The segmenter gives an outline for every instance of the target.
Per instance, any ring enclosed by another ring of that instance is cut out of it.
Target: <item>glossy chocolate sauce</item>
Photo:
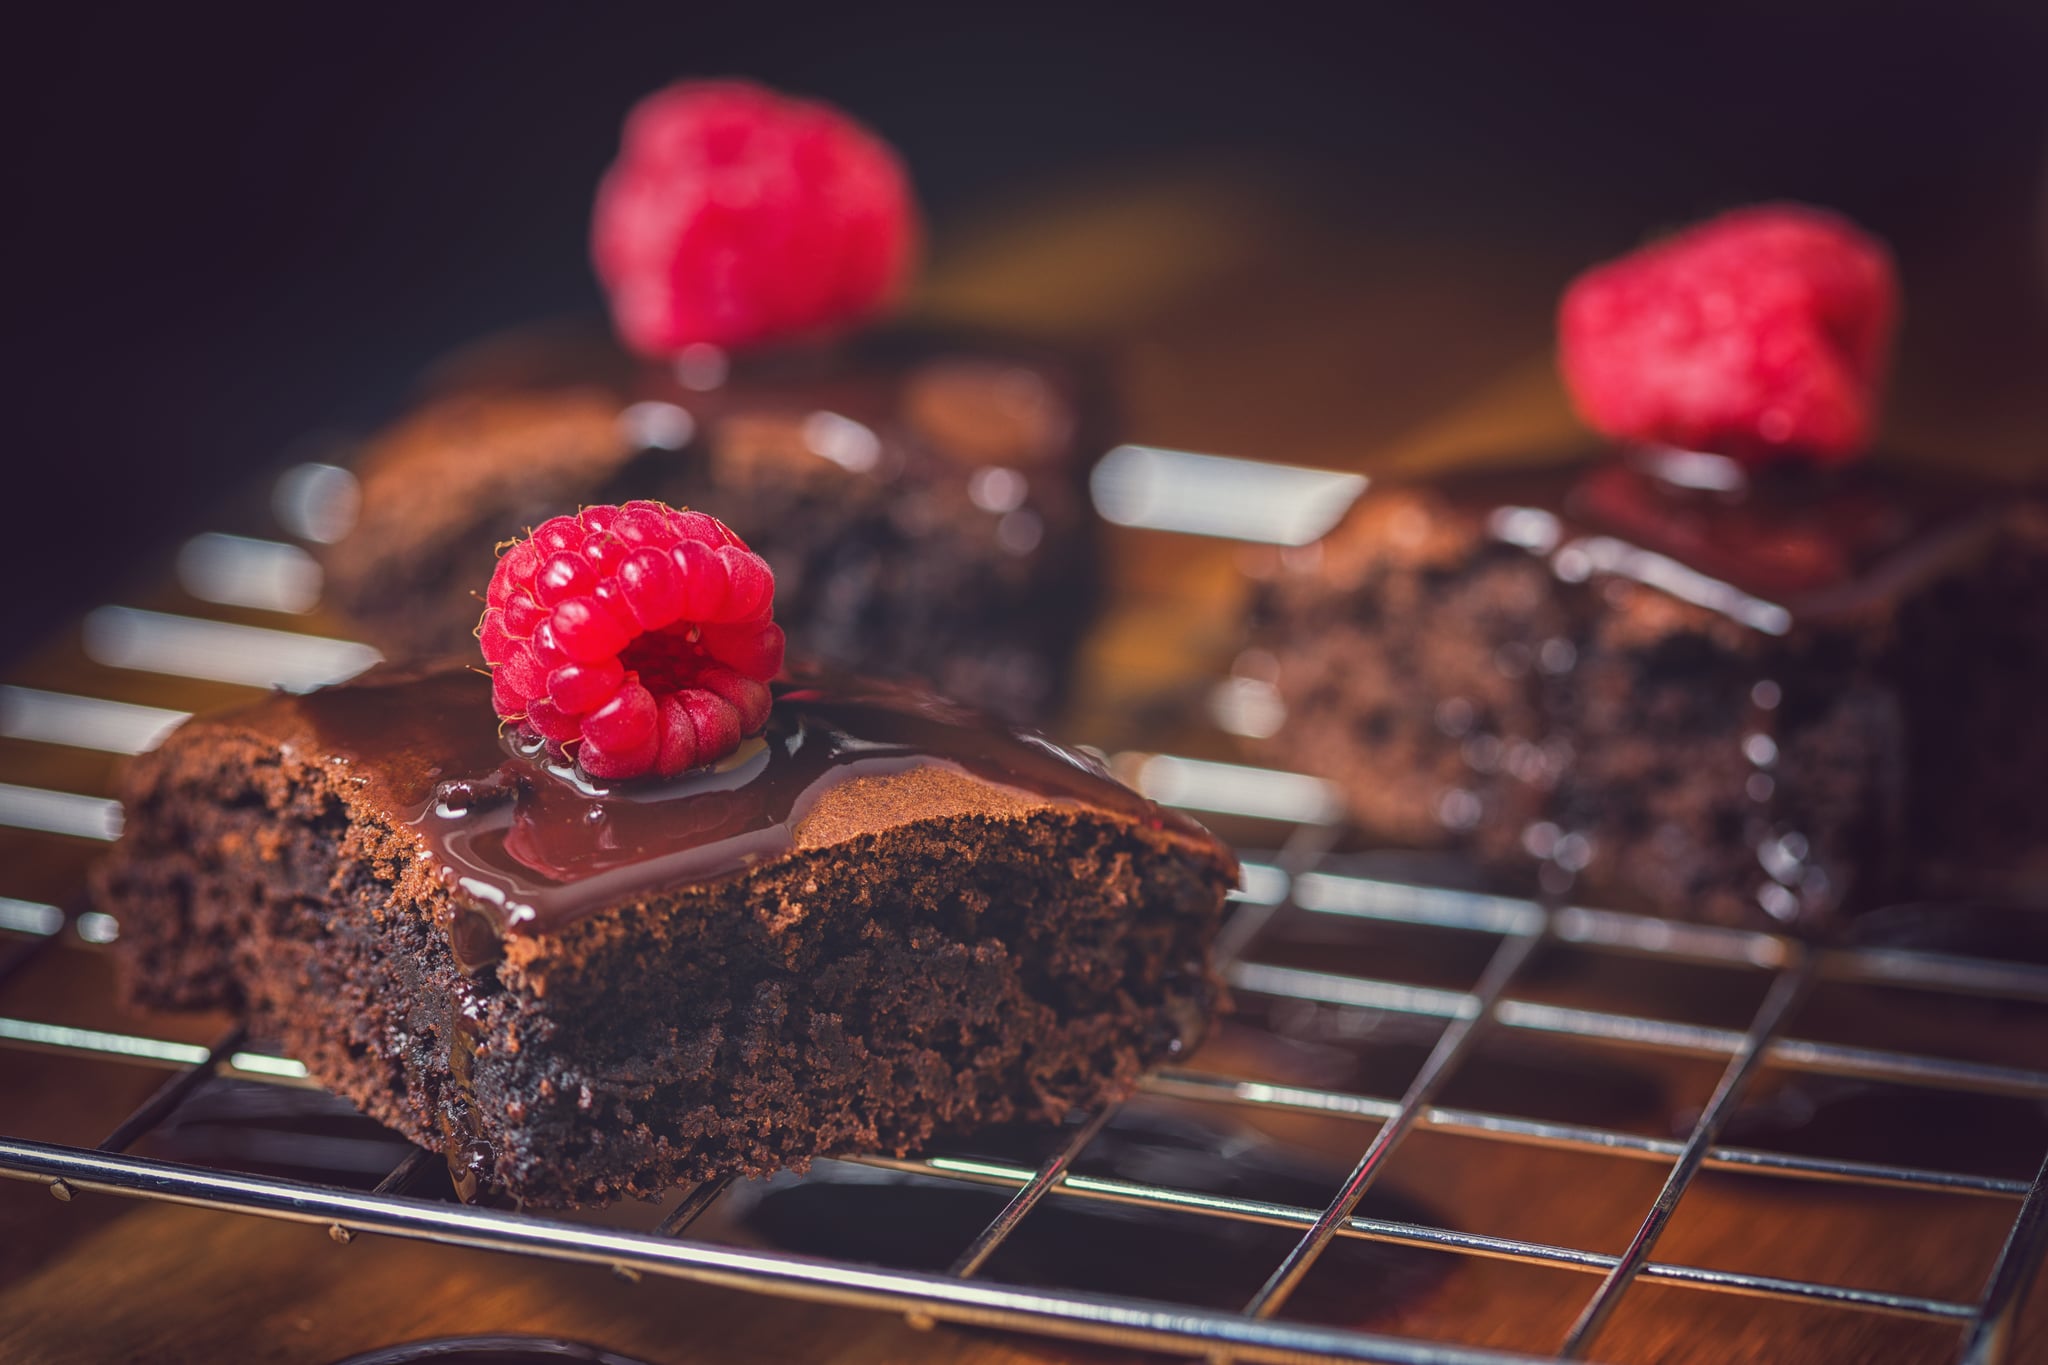
[[[546,934],[635,894],[716,880],[784,855],[798,846],[800,827],[826,794],[851,782],[937,768],[991,785],[1010,798],[1090,810],[1214,844],[1201,827],[1132,793],[1092,760],[1033,734],[1009,730],[935,698],[879,684],[778,683],[767,729],[717,765],[670,780],[647,779],[601,785],[522,746],[491,710],[489,679],[480,672],[452,664],[428,670],[382,670],[354,683],[279,702],[298,722],[286,743],[311,741],[323,756],[348,765],[371,799],[416,833],[450,889],[477,914],[453,926],[458,953],[473,963],[494,958],[496,933]],[[917,818],[898,809],[889,822]]]
[[[1792,465],[1750,470],[1725,457],[1672,450],[1641,450],[1597,460],[1447,476],[1431,484],[1445,497],[1485,518],[1494,535],[1548,556],[1561,576],[1581,579],[1597,571],[1635,578],[1777,635],[1799,620],[1821,620],[1884,604],[1990,545],[2024,491],[1955,476],[1937,477],[1874,461],[1832,471]]]
[[[784,475],[839,468],[889,481],[901,459],[924,457],[966,469],[996,464],[1034,470],[1065,463],[1078,471],[1098,450],[1076,444],[1078,432],[1101,423],[1101,398],[1088,388],[1070,355],[1016,339],[958,329],[878,328],[831,343],[762,348],[714,358],[708,371],[686,358],[669,367],[627,356],[607,332],[564,326],[519,332],[478,347],[442,368],[432,387],[442,392],[526,392],[583,387],[611,392],[626,410],[625,430],[633,434],[650,408],[680,413],[683,422],[640,432],[651,450],[696,442],[716,460],[767,461]]]
[[[680,356],[665,365],[627,355],[606,332],[554,326],[501,336],[443,365],[427,386],[434,399],[377,441],[357,464],[361,507],[355,530],[326,552],[328,598],[394,658],[467,650],[495,545],[569,507],[650,498],[713,512],[767,560],[778,576],[780,615],[794,651],[866,675],[917,678],[1000,717],[1028,722],[1057,712],[1080,633],[1095,604],[1096,522],[1087,499],[1088,466],[1111,442],[1111,407],[1086,353],[973,331],[878,328],[833,341]]]

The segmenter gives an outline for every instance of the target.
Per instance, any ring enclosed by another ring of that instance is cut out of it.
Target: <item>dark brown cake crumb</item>
[[[762,1175],[835,1152],[911,1153],[938,1135],[1011,1120],[1047,1121],[1127,1092],[1145,1067],[1189,1045],[1221,998],[1208,951],[1236,865],[1215,841],[1127,815],[1132,796],[1096,807],[1041,799],[938,766],[839,785],[799,827],[788,851],[734,875],[627,894],[541,934],[499,933],[451,888],[401,811],[360,761],[323,751],[280,715],[306,703],[279,698],[248,718],[192,723],[131,770],[126,834],[95,879],[100,904],[121,918],[125,988],[145,1007],[235,1009],[306,1064],[312,1076],[476,1179],[529,1204],[561,1205],[658,1194],[676,1184],[722,1174]]]
[[[497,347],[372,443],[356,467],[363,491],[357,526],[323,554],[331,600],[392,657],[432,656],[470,647],[496,546],[567,508],[649,498],[714,513],[768,560],[778,580],[777,616],[796,655],[869,676],[906,678],[1015,721],[1043,719],[1065,696],[1069,663],[1095,606],[1096,523],[1085,492],[1088,468],[1106,446],[1106,402],[1075,360],[1017,343],[877,333],[832,353],[740,357],[732,375],[712,390],[694,390],[661,368],[634,364],[602,344],[540,339]]]
[[[1788,471],[1750,488],[1718,475],[1710,489],[1673,484],[1654,466],[1616,462],[1469,474],[1374,487],[1324,543],[1291,554],[1261,589],[1247,665],[1275,684],[1288,719],[1258,750],[1266,760],[1331,778],[1368,834],[1396,845],[1464,850],[1531,888],[1626,908],[1749,927],[1829,928],[1840,915],[1910,894],[2026,892],[2038,880],[2048,817],[2028,794],[2048,758],[2048,731],[2026,696],[2048,669],[2048,514],[2024,493],[1870,467],[1830,476]]]

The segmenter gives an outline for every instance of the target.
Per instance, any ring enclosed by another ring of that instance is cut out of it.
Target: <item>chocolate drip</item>
[[[1100,423],[1102,402],[1065,352],[1007,337],[959,329],[879,328],[833,343],[761,348],[721,358],[709,379],[631,358],[605,333],[567,326],[517,333],[473,350],[441,370],[434,388],[444,393],[514,393],[582,389],[608,393],[630,413],[636,405],[662,405],[679,411],[683,422],[648,431],[627,423],[629,442],[657,455],[684,445],[745,466],[765,461],[765,472],[788,480],[835,465],[888,479],[892,461],[906,456],[964,470],[991,464],[1042,470],[1064,462],[1083,472],[1070,453],[1092,459],[1097,450],[1070,450],[1074,432]],[[883,437],[891,453],[876,465],[845,462],[832,452],[832,423],[804,434],[801,419],[820,413],[835,415]]]
[[[1873,461],[1834,471],[1787,465],[1750,470],[1720,456],[1648,449],[1595,460],[1451,475],[1434,484],[1446,498],[1487,518],[1498,536],[1550,557],[1560,573],[1616,572],[1671,589],[1671,567],[1689,576],[1679,592],[1776,635],[1798,620],[1823,620],[1886,604],[1990,544],[2015,507],[2027,502],[2027,490]]]
[[[1013,731],[924,694],[872,684],[828,687],[812,680],[775,684],[776,703],[765,731],[715,766],[676,778],[600,785],[516,744],[491,711],[489,680],[479,672],[452,665],[424,671],[385,670],[350,685],[270,704],[282,709],[286,742],[314,744],[325,758],[347,764],[368,798],[408,824],[448,885],[474,910],[450,928],[465,966],[474,970],[497,957],[490,933],[555,933],[581,916],[639,894],[729,876],[798,848],[801,828],[825,794],[851,783],[937,769],[999,790],[991,808],[1025,802],[1112,812],[1144,827],[1211,842],[1201,828],[1121,787],[1097,762],[1033,734]]]

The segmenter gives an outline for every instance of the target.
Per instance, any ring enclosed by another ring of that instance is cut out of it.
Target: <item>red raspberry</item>
[[[785,637],[771,617],[775,581],[767,564],[716,518],[648,500],[554,517],[505,549],[493,574],[478,636],[492,674],[495,711],[565,758],[573,744],[575,760],[589,775],[609,779],[674,774],[721,759],[765,725],[772,699],[766,683],[781,669]]]
[[[850,325],[883,309],[900,292],[917,253],[920,231],[907,175],[893,151],[869,130],[829,106],[783,96],[751,83],[679,82],[641,100],[626,121],[621,152],[599,188],[593,227],[593,262],[609,294],[617,329],[628,344],[645,355],[670,355],[695,342],[730,347]]]
[[[1834,464],[1857,456],[1870,442],[1896,320],[1898,291],[1890,255],[1882,244],[1834,214],[1795,205],[1772,205],[1734,211],[1592,270],[1576,279],[1563,297],[1559,321],[1561,370],[1582,418],[1608,436],[1726,454],[1754,463],[1794,454]]]

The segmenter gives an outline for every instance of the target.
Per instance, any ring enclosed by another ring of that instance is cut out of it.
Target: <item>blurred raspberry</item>
[[[593,258],[623,340],[645,355],[672,355],[695,343],[732,347],[848,327],[884,309],[898,295],[912,268],[920,233],[908,177],[894,152],[873,133],[827,105],[787,97],[744,81],[677,82],[643,99],[627,118],[621,151],[599,189],[593,227]]]
[[[494,709],[564,759],[571,755],[589,775],[610,779],[674,774],[721,759],[765,725],[772,699],[766,684],[782,666],[783,633],[771,620],[774,584],[768,565],[716,518],[647,500],[554,517],[506,549],[495,569],[478,633],[483,655],[492,672]]]
[[[1610,437],[1715,452],[1757,463],[1792,454],[1831,464],[1854,458],[1870,444],[1897,315],[1898,291],[1890,255],[1883,245],[1837,215],[1795,205],[1770,205],[1733,211],[1583,274],[1567,290],[1560,309],[1560,366],[1583,420]]]

